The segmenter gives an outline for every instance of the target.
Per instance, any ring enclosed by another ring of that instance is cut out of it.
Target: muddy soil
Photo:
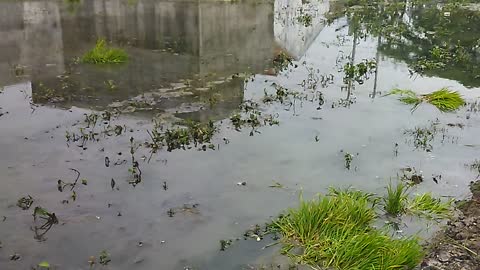
[[[422,264],[422,270],[480,270],[480,181],[476,181],[471,183],[472,198],[468,200],[458,202],[459,216],[449,221],[444,229],[438,233],[430,245],[429,251]]]

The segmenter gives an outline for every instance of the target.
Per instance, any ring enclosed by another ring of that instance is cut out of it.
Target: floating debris
[[[23,210],[28,210],[32,205],[34,201],[33,197],[29,195],[28,195],[25,197],[20,198],[17,202],[17,206],[21,208]]]
[[[429,103],[433,105],[443,112],[451,112],[455,111],[465,104],[465,101],[459,93],[455,91],[452,91],[447,88],[443,88],[428,94],[422,95],[418,95],[411,90],[395,89],[391,90],[386,96],[391,95],[400,95],[399,100],[404,103],[413,105],[412,112],[416,110],[421,103]]]

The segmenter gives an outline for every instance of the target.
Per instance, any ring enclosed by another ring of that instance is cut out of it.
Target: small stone
[[[451,259],[451,254],[445,251],[441,251],[437,256],[437,258],[440,262],[444,263],[450,261]]]

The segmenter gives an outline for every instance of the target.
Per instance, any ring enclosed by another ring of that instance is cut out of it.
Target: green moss
[[[98,39],[94,48],[83,55],[81,59],[82,63],[101,64],[114,64],[123,63],[128,60],[128,56],[126,52],[122,49],[109,47],[104,39]]]

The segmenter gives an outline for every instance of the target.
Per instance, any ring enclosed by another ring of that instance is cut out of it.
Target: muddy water
[[[459,197],[467,195],[467,183],[477,175],[464,166],[480,156],[480,116],[464,108],[456,113],[441,113],[432,106],[422,105],[413,113],[393,97],[381,97],[392,88],[410,88],[424,94],[445,86],[457,90],[471,103],[480,96],[479,79],[464,71],[431,73],[426,76],[410,75],[409,68],[411,46],[391,46],[372,36],[361,37],[355,44],[350,21],[341,16],[328,25],[324,19],[340,9],[338,1],[303,4],[300,0],[250,3],[150,1],[75,1],[0,1],[0,126],[0,269],[28,269],[45,260],[59,269],[89,269],[88,259],[106,249],[111,256],[110,269],[243,269],[246,265],[276,257],[274,249],[260,250],[267,243],[251,241],[238,241],[225,252],[219,251],[219,240],[239,238],[251,225],[264,223],[287,207],[296,205],[300,194],[308,198],[331,187],[352,187],[383,194],[385,185],[407,166],[421,170],[425,179],[417,191],[431,191],[437,195]],[[140,145],[135,154],[142,172],[142,182],[133,188],[130,184],[130,136],[139,145],[149,139],[146,131],[152,129],[152,119],[168,122],[186,118],[217,121],[219,132],[213,137],[217,150],[162,150],[150,156],[150,150]],[[243,101],[252,99],[261,103],[265,91],[273,91],[273,83],[301,92],[312,67],[319,76],[333,74],[333,81],[316,90],[323,92],[326,103],[319,107],[319,101],[297,100],[293,106],[284,104],[262,105],[262,112],[276,115],[281,125],[261,128],[251,136],[248,127],[239,132],[231,126],[229,118]],[[99,136],[98,141],[89,141],[82,147],[66,142],[65,132],[79,132],[87,113],[115,110],[122,113],[111,122],[128,128],[121,136]],[[120,66],[94,66],[78,63],[76,59],[93,46],[97,37],[104,37],[127,50],[131,61]],[[351,106],[334,105],[347,97],[341,69],[354,49],[356,62],[377,57],[378,71],[362,84],[354,83]],[[416,150],[405,130],[430,125],[433,120],[447,129],[432,142],[433,151]],[[41,206],[56,214],[59,221],[40,241],[34,238],[32,213],[35,206]],[[68,168],[75,168],[89,184],[76,186],[76,201],[70,198],[69,188],[62,192],[57,191],[57,180],[72,182],[77,175]],[[271,61],[282,50],[295,58],[294,65],[283,71],[276,70]],[[17,200],[29,194],[36,200],[30,210],[23,211],[16,206]],[[408,10],[404,19],[414,25],[419,23],[417,10]],[[296,19],[306,12],[312,15],[312,26],[304,26]],[[352,170],[345,170],[344,154],[353,153]],[[443,176],[437,185],[431,178],[434,174]],[[282,184],[284,188],[271,188],[274,181]],[[9,255],[20,254],[20,260],[12,261]],[[105,156],[110,160],[109,168],[105,166]],[[174,209],[173,218],[167,213]]]

